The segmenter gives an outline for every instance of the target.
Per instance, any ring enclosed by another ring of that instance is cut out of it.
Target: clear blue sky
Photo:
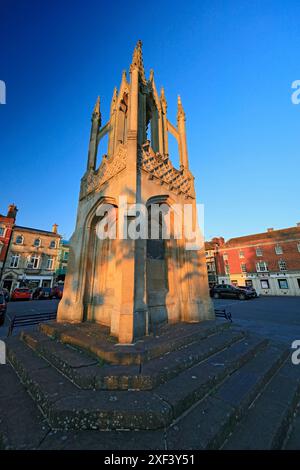
[[[291,103],[291,83],[300,77],[300,0],[261,0],[133,1],[55,0],[0,0],[0,79],[7,83],[7,105],[0,105],[0,212],[5,212],[8,204],[14,202],[19,207],[18,224],[47,229],[55,222],[59,224],[59,231],[67,237],[71,235],[75,222],[80,179],[85,170],[90,126],[90,116],[97,94],[101,95],[103,120],[107,119],[113,87],[120,84],[122,70],[129,67],[135,42],[142,38],[146,74],[154,68],[157,87],[165,86],[170,120],[176,120],[176,96],[180,93],[187,116],[188,144],[191,168],[195,176],[198,201],[205,204],[205,238],[222,235],[226,238],[263,231],[268,227],[280,228],[294,225],[300,220],[299,193],[300,105],[296,106]]]

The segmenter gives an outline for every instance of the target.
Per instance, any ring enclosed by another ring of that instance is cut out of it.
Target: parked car
[[[32,298],[32,293],[30,289],[24,287],[20,288],[15,288],[11,295],[11,299],[12,301],[21,300],[31,300]]]
[[[62,284],[63,285],[58,285],[53,287],[51,291],[51,298],[61,299],[63,294],[64,285]]]
[[[7,304],[5,299],[5,295],[4,291],[0,291],[0,326],[4,324],[7,307]]]
[[[210,295],[216,299],[221,298],[235,298],[241,300],[250,299],[248,298],[253,298],[253,293],[245,289],[242,289],[236,286],[228,284],[221,284],[213,286],[211,290]]]
[[[45,287],[37,287],[33,292],[32,298],[36,300],[50,299],[51,297],[51,288]]]
[[[238,288],[245,290],[250,294],[251,294],[251,296],[255,298],[259,296],[259,295],[255,289],[251,286],[238,286]]]
[[[9,292],[6,288],[2,288],[2,292],[3,291],[6,302],[9,302],[10,298],[10,294]]]

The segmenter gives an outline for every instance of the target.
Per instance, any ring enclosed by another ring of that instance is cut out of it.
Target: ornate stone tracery
[[[183,168],[181,170],[177,170],[172,164],[168,156],[164,156],[158,153],[154,153],[148,142],[143,147],[142,151],[141,168],[149,174],[150,178],[159,180],[162,184],[166,184],[170,190],[176,194],[183,194],[188,197],[194,198],[194,192],[192,184],[192,177],[186,174]]]
[[[99,191],[104,184],[110,179],[115,176],[119,173],[126,168],[127,150],[126,145],[120,144],[115,155],[110,159],[104,156],[98,170],[89,172],[82,178],[81,194],[80,198],[82,199],[89,194],[94,191]]]

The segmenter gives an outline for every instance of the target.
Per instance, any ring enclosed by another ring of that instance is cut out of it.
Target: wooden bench
[[[57,312],[44,312],[42,313],[35,313],[16,315],[11,319],[7,337],[11,336],[14,329],[14,328],[18,327],[22,327],[39,324],[40,323],[52,320],[56,320]]]
[[[214,309],[216,317],[222,317],[231,322],[232,322],[232,317],[231,313],[226,311],[226,309]]]

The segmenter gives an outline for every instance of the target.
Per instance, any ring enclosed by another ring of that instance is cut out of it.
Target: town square
[[[139,2],[103,4],[94,0],[76,1],[70,12],[68,1],[2,0],[4,63],[0,78],[3,84],[0,108],[1,199],[0,208],[0,455],[8,455],[6,451],[98,451],[103,465],[199,465],[206,449],[220,455],[237,451],[288,451],[300,449],[300,242],[298,129],[300,118],[296,97],[299,72],[289,46],[299,40],[300,31],[291,7],[299,9],[298,2],[229,0],[151,3],[143,8]]]

